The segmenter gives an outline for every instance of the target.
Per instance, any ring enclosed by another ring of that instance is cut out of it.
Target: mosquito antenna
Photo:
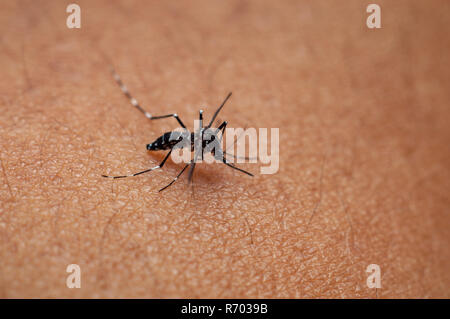
[[[230,92],[225,99],[221,105],[216,111],[213,116],[209,124],[204,128],[206,129],[210,128],[218,114],[232,94],[232,92]]]

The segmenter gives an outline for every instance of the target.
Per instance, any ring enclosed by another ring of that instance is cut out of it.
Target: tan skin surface
[[[65,2],[2,1],[0,13],[0,163],[0,297],[9,297],[336,297],[377,298],[394,297],[450,297],[449,259],[449,119],[449,1],[378,1],[382,8],[382,30],[369,30],[365,25],[365,1],[285,1],[277,5],[272,1],[155,2],[139,1],[76,1],[82,7],[82,29],[67,30]],[[108,71],[109,64],[100,51],[109,57],[133,95],[153,114],[177,113],[191,129],[201,107],[207,120],[230,90],[234,95],[219,116],[233,127],[280,127],[280,170],[274,175],[259,175],[259,164],[240,165],[257,175],[252,178],[219,164],[196,166],[193,190],[184,177],[162,194],[156,191],[170,181],[183,166],[169,161],[161,171],[122,180],[106,180],[100,174],[128,174],[157,165],[165,153],[147,153],[144,145],[178,126],[174,118],[151,123],[128,103]],[[67,264],[77,263],[82,269],[82,289],[66,288]],[[382,289],[369,289],[366,284],[368,264],[381,266]]]

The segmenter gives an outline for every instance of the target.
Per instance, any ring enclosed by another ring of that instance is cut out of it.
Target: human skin
[[[0,296],[6,298],[22,297],[267,298],[450,298],[449,161],[449,17],[449,1],[376,1],[382,8],[382,29],[367,29],[366,1],[248,1],[156,2],[142,1],[77,1],[82,11],[82,29],[67,29],[65,1],[2,1],[0,5]],[[256,175],[252,178],[219,164],[197,164],[192,187],[187,185],[186,175],[164,192],[158,193],[183,167],[169,160],[163,169],[132,178],[118,180],[102,179],[101,174],[127,174],[156,166],[165,153],[148,153],[144,145],[178,126],[174,119],[150,121],[129,104],[108,71],[112,63],[142,107],[156,115],[176,112],[191,129],[201,107],[207,121],[230,90],[234,94],[219,116],[233,127],[280,128],[280,169],[275,175],[259,175],[260,164],[238,164]],[[81,269],[81,289],[68,289],[66,283],[68,264],[78,264]],[[381,266],[381,289],[366,286],[369,264]]]

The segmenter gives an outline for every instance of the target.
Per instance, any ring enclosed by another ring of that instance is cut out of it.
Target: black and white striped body
[[[195,136],[189,132],[187,130],[183,132],[175,131],[165,133],[154,141],[146,146],[147,150],[152,151],[167,150],[171,149],[182,148],[190,146],[192,138],[191,139],[190,135]]]
[[[218,142],[221,141],[217,135],[218,131],[217,129],[208,129],[206,132],[198,131],[197,134],[191,133],[187,130],[182,132],[178,131],[167,132],[165,133],[154,141],[146,146],[147,150],[152,151],[169,150],[185,148],[190,148],[190,152],[194,152],[196,144],[198,147],[198,153],[197,158],[202,158],[204,153],[211,153],[220,160],[223,156],[223,153]],[[200,145],[199,139],[202,140]]]

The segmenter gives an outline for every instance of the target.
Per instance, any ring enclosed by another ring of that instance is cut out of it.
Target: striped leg
[[[111,71],[115,80],[118,84],[125,96],[129,99],[131,104],[148,118],[148,119],[153,120],[171,117],[174,117],[182,127],[186,129],[185,125],[183,123],[177,114],[171,114],[160,116],[153,116],[148,112],[143,109],[139,104],[137,100],[133,97],[126,86],[125,86],[117,72],[112,68]]]
[[[115,179],[122,178],[131,177],[146,173],[163,167],[166,161],[170,155],[172,151],[171,149],[160,164],[152,168],[136,173],[130,175],[112,176],[102,175],[102,177]]]
[[[131,95],[127,88],[122,81],[120,77],[114,69],[112,67],[111,71],[115,80],[118,84],[122,91],[125,95],[130,101],[131,104],[141,112],[148,118],[151,119],[152,115],[144,110],[139,104],[137,100]]]
[[[167,185],[159,190],[159,192],[160,192],[166,189],[172,185],[183,173],[185,170],[189,165],[190,164],[186,164],[179,174]]]

